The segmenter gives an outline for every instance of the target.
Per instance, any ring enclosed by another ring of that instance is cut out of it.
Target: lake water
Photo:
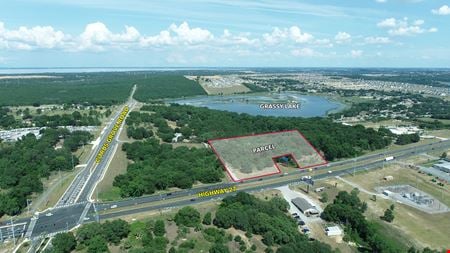
[[[246,113],[251,115],[274,116],[297,117],[308,117],[325,116],[331,111],[335,112],[343,109],[345,105],[336,101],[332,101],[325,97],[309,95],[303,95],[293,92],[285,92],[278,94],[239,95],[221,96],[200,96],[191,98],[166,100],[167,103],[175,103],[185,105],[190,105],[198,107],[206,107],[212,109],[242,113]],[[260,106],[263,103],[281,103],[294,102],[294,101],[300,104],[300,109],[261,109]]]

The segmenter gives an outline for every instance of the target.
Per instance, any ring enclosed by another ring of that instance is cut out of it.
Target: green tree
[[[209,253],[230,253],[229,249],[225,246],[226,245],[215,243],[217,244],[211,245],[213,246],[209,249]]]
[[[77,242],[75,236],[70,232],[66,233],[57,234],[53,239],[52,242],[53,247],[52,252],[57,253],[68,253],[72,252],[75,248],[77,244]]]
[[[200,213],[195,209],[189,206],[187,206],[179,210],[175,216],[175,221],[178,226],[183,225],[189,227],[193,227],[197,226],[200,222]]]
[[[388,222],[392,222],[393,221],[395,217],[394,216],[394,205],[392,205],[387,209],[386,209],[383,216],[381,216],[381,220],[382,219]]]
[[[119,219],[118,220],[108,221],[101,225],[102,231],[102,235],[107,241],[111,243],[118,244],[122,238],[123,238],[127,237],[130,231],[129,225],[126,221]]]
[[[164,235],[166,232],[165,228],[165,224],[163,220],[157,220],[155,223],[153,233],[154,231],[155,236],[164,236]]]
[[[205,225],[211,225],[212,217],[211,212],[207,212],[204,217],[202,223]]]
[[[109,252],[107,244],[107,241],[101,236],[99,235],[89,240],[88,245],[87,252],[90,253],[98,253]]]

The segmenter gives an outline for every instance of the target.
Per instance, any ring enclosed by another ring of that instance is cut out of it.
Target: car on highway
[[[110,208],[112,209],[117,208],[117,205],[112,205]]]
[[[50,212],[48,213],[46,213],[45,216],[50,217],[54,215]]]

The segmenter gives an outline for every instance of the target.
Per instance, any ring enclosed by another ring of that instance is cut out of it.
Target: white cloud
[[[367,44],[387,44],[393,42],[387,37],[374,37],[370,36],[365,38],[364,41]]]
[[[12,49],[25,50],[30,50],[34,48],[39,48],[50,49],[63,46],[65,40],[70,39],[61,31],[56,31],[53,27],[49,26],[37,26],[30,28],[22,26],[15,30],[11,30],[6,28],[3,22],[0,22],[0,48]]]
[[[345,32],[338,32],[335,36],[334,38],[336,42],[337,43],[339,44],[343,43],[347,43],[351,41],[351,35]]]
[[[168,29],[176,34],[176,40],[181,41],[179,42],[190,44],[194,44],[204,42],[210,40],[214,38],[213,34],[209,31],[205,29],[199,28],[190,28],[187,22],[184,22],[178,26],[174,24],[172,24]]]
[[[420,19],[419,20],[415,20],[413,23],[413,25],[418,26],[420,26],[424,24],[426,22],[424,20]]]
[[[436,31],[435,29],[428,30],[424,28],[423,27],[423,23],[424,25],[425,21],[420,19],[414,21],[410,23],[406,17],[402,19],[389,18],[381,21],[377,24],[378,27],[388,29],[388,33],[391,35],[396,36],[408,36],[425,33],[425,32],[429,32]]]
[[[440,15],[450,15],[450,7],[448,5],[444,5],[442,6],[438,9],[433,9],[432,12],[433,14]]]
[[[314,41],[314,44],[320,46],[326,47],[328,48],[332,48],[334,46],[332,42],[331,43],[330,39],[318,39]]]
[[[270,33],[266,33],[262,36],[265,43],[265,44],[270,45],[274,45],[279,43],[283,40],[287,38],[288,34],[286,29],[282,30],[277,27],[273,29],[274,30]]]
[[[83,32],[79,37],[79,43],[78,50],[92,50],[99,51],[104,50],[105,46],[112,46],[129,43],[137,42],[141,36],[139,32],[136,28],[130,26],[126,26],[124,32],[120,33],[114,33],[109,30],[106,25],[100,22],[96,22],[88,24]]]
[[[350,52],[352,57],[355,58],[361,57],[363,53],[363,51],[361,50],[351,50],[351,52]]]
[[[428,29],[428,32],[433,33],[438,31],[439,30],[435,27],[431,27],[433,28]]]
[[[394,18],[390,18],[383,20],[376,25],[379,27],[385,28],[388,27],[395,27],[397,23],[396,19]]]
[[[259,39],[255,38],[250,38],[248,34],[243,34],[243,33],[236,35],[232,33],[227,29],[225,29],[222,36],[218,38],[218,43],[219,43],[223,45],[255,45],[259,44]]]
[[[314,39],[313,35],[309,34],[310,33],[302,32],[301,29],[297,26],[290,26],[292,27],[288,28],[281,29],[277,27],[274,28],[271,33],[264,33],[262,36],[263,40],[266,45],[275,45],[289,39],[297,43],[306,43],[311,41]]]
[[[159,34],[152,36],[142,37],[139,42],[140,46],[144,47],[153,46],[157,46],[170,45],[174,44],[174,41],[169,31],[165,30],[159,32]]]
[[[295,49],[291,51],[291,53],[293,56],[300,57],[307,57],[316,56],[317,54],[313,49],[307,48],[303,48],[301,49]]]
[[[141,37],[139,44],[143,47],[159,46],[178,45],[182,44],[187,45],[191,45],[203,43],[214,39],[214,35],[209,31],[205,29],[199,28],[191,28],[187,22],[184,22],[178,26],[175,24],[171,24],[167,30],[163,30],[158,34],[153,36],[149,36]]]
[[[313,36],[311,34],[307,33],[302,33],[299,27],[295,26],[293,26],[289,28],[290,35],[293,40],[298,43],[304,43],[312,40],[313,38]]]
[[[385,3],[388,1],[386,0],[374,0],[378,3]]]

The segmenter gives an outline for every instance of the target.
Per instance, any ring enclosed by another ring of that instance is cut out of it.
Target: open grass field
[[[382,230],[386,233],[394,236],[404,244],[409,246],[413,245],[417,247],[429,247],[437,249],[450,248],[450,242],[448,239],[448,229],[450,226],[450,212],[431,215],[414,208],[402,204],[396,203],[389,199],[378,198],[374,201],[370,200],[372,196],[361,191],[359,197],[368,203],[368,209],[365,215],[370,219],[379,222]],[[443,189],[430,181],[431,177],[418,173],[413,170],[403,168],[399,166],[390,166],[383,169],[373,171],[366,173],[362,173],[346,177],[346,179],[358,185],[368,191],[374,192],[373,188],[379,185],[409,184],[437,198],[441,201],[448,205],[450,201],[450,193],[447,184]],[[327,191],[331,199],[338,191],[343,190],[351,191],[353,187],[341,181],[335,179],[331,179],[320,183],[329,187]],[[379,218],[383,213],[391,204],[395,204],[395,218],[392,224],[381,221]],[[382,178],[387,175],[392,175],[395,179],[384,183]],[[333,187],[337,182],[337,188]]]
[[[325,161],[303,137],[296,131],[287,131],[283,132],[279,132],[249,136],[245,136],[222,139],[210,140],[210,144],[220,159],[234,181],[271,174],[278,173],[278,168],[276,167],[273,159],[279,157],[287,155],[292,155],[299,167],[304,168],[314,165],[323,164]]]
[[[122,151],[122,144],[119,144],[114,156],[106,173],[103,179],[97,186],[94,194],[98,194],[98,198],[104,201],[110,201],[120,199],[120,189],[113,186],[114,179],[117,175],[126,173],[126,170],[129,162],[124,151]]]
[[[228,95],[240,93],[245,93],[250,92],[250,88],[249,90],[246,86],[242,85],[239,84],[231,87],[224,87],[220,88],[212,87],[202,84],[201,84],[204,89],[207,93],[209,95]]]
[[[242,79],[232,76],[225,76],[215,75],[213,76],[186,76],[187,79],[199,81],[198,82],[208,95],[227,95],[241,93],[246,93],[251,91],[249,88],[242,84]]]

